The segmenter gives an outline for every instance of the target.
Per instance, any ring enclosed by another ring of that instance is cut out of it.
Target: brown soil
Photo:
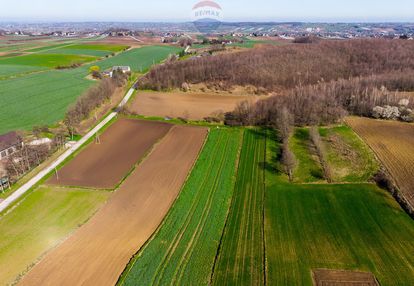
[[[132,104],[129,106],[129,110],[135,113],[146,116],[155,116],[176,118],[181,117],[192,120],[201,120],[206,117],[218,115],[216,114],[232,111],[238,103],[247,100],[254,102],[259,98],[256,96],[243,96],[223,95],[212,93],[200,93],[172,92],[165,93],[159,92],[138,92],[136,97]]]
[[[91,127],[95,126],[105,114],[107,114],[110,110],[118,105],[121,101],[125,95],[125,91],[124,88],[117,88],[114,93],[111,97],[111,99],[105,102],[98,108],[94,111],[92,112],[92,116],[91,116],[87,119],[81,122],[80,126],[77,130],[79,134],[84,135],[89,131]]]
[[[414,124],[400,122],[370,119],[366,118],[350,117],[346,121],[356,132],[372,149],[376,154],[384,166],[392,176],[407,201],[414,207]]]
[[[56,249],[50,253],[23,278],[20,285],[68,285],[72,286],[81,285],[114,285],[130,259],[149,238],[161,222],[176,198],[201,149],[207,133],[207,129],[203,128],[180,126],[174,126],[166,136],[155,149],[131,175],[103,208],[86,224],[82,227],[71,237]]]
[[[380,286],[372,273],[364,272],[351,271],[337,270],[332,270],[319,269],[317,270],[312,270],[314,286]]]
[[[73,186],[111,189],[115,187],[135,164],[145,155],[156,142],[166,134],[171,127],[171,125],[165,123],[144,121],[128,119],[120,119],[112,125],[99,137],[100,143],[94,142],[92,143],[71,161],[58,171],[58,179],[55,174],[47,183],[55,185]]]

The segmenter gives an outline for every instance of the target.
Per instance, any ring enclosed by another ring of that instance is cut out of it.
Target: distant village
[[[411,41],[414,37],[414,24],[410,23],[405,24],[401,23],[374,23],[370,24],[346,23],[339,23],[335,24],[329,23],[223,23],[213,34],[218,35],[240,37],[279,37],[285,39],[292,39],[297,37],[312,36],[329,39],[375,38],[406,39]],[[174,23],[170,24],[152,23],[82,23],[30,24],[26,24],[6,23],[0,24],[0,35],[30,36],[34,37],[45,36],[64,37],[68,38],[77,37],[91,37],[108,36],[112,37],[123,36],[139,36],[143,34],[147,36],[159,37],[164,41],[168,41],[168,39],[180,37],[187,34],[197,33],[197,28],[190,22],[188,23]]]

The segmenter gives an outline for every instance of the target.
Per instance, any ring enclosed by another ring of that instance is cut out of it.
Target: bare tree
[[[324,173],[324,178],[329,182],[327,183],[332,183],[332,172],[326,157],[326,153],[321,139],[320,136],[318,128],[316,126],[312,126],[310,129],[310,137],[313,144],[315,148]]]
[[[284,167],[285,171],[289,178],[290,182],[293,182],[294,178],[293,176],[293,172],[295,168],[297,163],[296,160],[295,155],[290,151],[288,142],[287,140],[283,142],[282,149],[282,154],[281,161]]]

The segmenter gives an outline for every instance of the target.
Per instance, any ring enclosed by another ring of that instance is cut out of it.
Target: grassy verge
[[[77,228],[89,219],[107,199],[110,193],[102,191],[91,191],[76,189],[53,188],[41,186],[35,191],[26,196],[24,200],[10,212],[0,216],[0,284],[6,285],[12,282],[21,273],[25,272],[46,252],[58,244]]]
[[[242,133],[239,129],[212,129],[206,143],[192,172],[176,201],[162,224],[152,238],[143,248],[132,261],[120,279],[119,285],[162,285],[166,284],[185,285],[208,285],[219,241],[222,234],[234,187],[236,166]]]
[[[220,247],[220,250],[214,271],[213,280],[213,285],[263,285],[265,280],[264,275],[264,242],[263,223],[264,181],[265,151],[266,137],[264,132],[258,129],[248,129],[245,132],[232,204]]]
[[[61,155],[66,151],[66,149],[62,149],[57,151],[53,154],[45,161],[25,175],[14,184],[12,185],[10,189],[6,190],[2,193],[0,191],[0,199],[4,199],[11,195],[13,193],[35,176],[42,170],[54,161]]]
[[[319,182],[323,182],[323,173],[322,168],[318,160],[319,160],[315,152],[313,152],[313,147],[310,139],[309,128],[296,128],[293,135],[290,140],[290,148],[296,157],[297,165],[294,172],[294,181],[302,183]]]
[[[371,151],[361,139],[354,133],[350,127],[344,126],[336,126],[332,127],[320,128],[320,132],[327,155],[326,156],[328,163],[331,167],[334,182],[367,182],[375,173],[380,168]]]

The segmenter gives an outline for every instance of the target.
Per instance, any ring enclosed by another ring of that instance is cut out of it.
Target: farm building
[[[124,74],[126,73],[130,73],[131,71],[131,70],[130,66],[113,66],[111,70],[107,71],[105,71],[104,70],[103,75],[106,76],[112,77],[113,76],[113,72],[119,70],[123,72]]]
[[[2,135],[0,135],[0,161],[6,158],[17,151],[22,147],[23,143],[20,137],[16,132],[9,132],[9,133]]]

